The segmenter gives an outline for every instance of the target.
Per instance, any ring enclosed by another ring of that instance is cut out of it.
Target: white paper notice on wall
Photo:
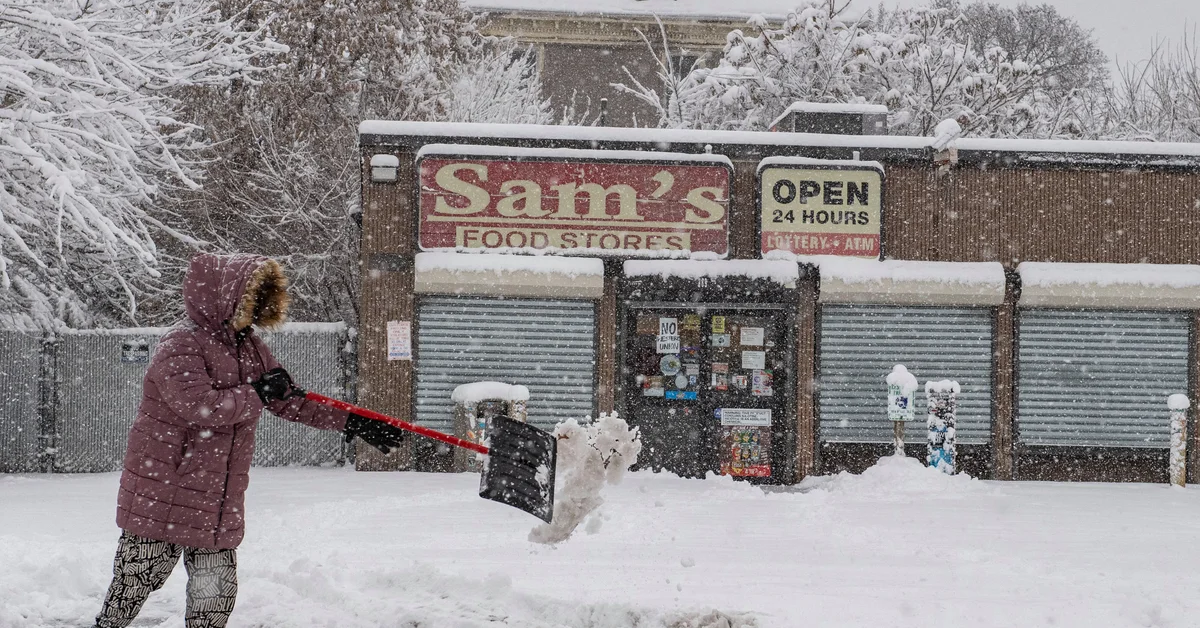
[[[680,352],[680,341],[678,324],[676,318],[659,318],[659,332],[657,336],[656,349],[656,353],[661,354],[676,354]]]
[[[740,344],[743,346],[762,346],[764,341],[764,328],[758,327],[741,327]]]
[[[765,351],[742,351],[742,369],[765,369]]]
[[[387,336],[387,361],[402,360],[412,360],[411,321],[388,321],[386,326]]]

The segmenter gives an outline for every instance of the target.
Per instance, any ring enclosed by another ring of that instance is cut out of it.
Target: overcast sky
[[[1084,27],[1092,30],[1102,50],[1122,64],[1146,59],[1156,38],[1178,40],[1200,26],[1200,0],[984,0],[1005,6],[1016,6],[1020,4],[1049,4],[1057,8],[1060,13],[1072,17]],[[924,5],[924,0],[886,0],[887,3],[908,6]]]

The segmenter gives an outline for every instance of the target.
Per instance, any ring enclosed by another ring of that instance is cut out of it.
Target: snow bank
[[[1017,270],[1021,277],[1023,287],[1043,287],[1073,285],[1116,286],[1148,286],[1178,288],[1200,288],[1200,265],[1133,264],[1082,263],[1024,262],[1018,265]]]
[[[597,150],[554,148],[538,148],[499,146],[446,144],[428,144],[419,149],[416,155],[417,159],[424,157],[458,157],[467,156],[490,157],[521,160],[553,159],[564,160],[596,160],[611,161],[616,160],[661,162],[666,161],[677,161],[724,165],[732,169],[732,161],[725,155],[626,150]]]
[[[485,400],[526,401],[530,400],[530,393],[527,387],[520,385],[513,385],[492,381],[484,381],[458,385],[452,393],[451,400],[456,404],[474,404]]]
[[[593,258],[565,257],[538,255],[511,255],[479,252],[475,249],[473,253],[443,252],[426,252],[418,253],[415,258],[415,268],[418,273],[439,270],[455,273],[470,272],[490,272],[500,275],[507,273],[522,272],[547,275],[558,274],[572,277],[585,276],[604,276],[603,260]]]
[[[706,278],[739,277],[773,281],[785,286],[794,286],[799,277],[799,270],[794,262],[775,260],[682,260],[660,261],[629,260],[624,263],[624,272],[626,276],[657,276],[665,278],[676,277],[691,279]]]
[[[880,458],[877,463],[860,474],[854,474],[844,471],[832,476],[808,477],[799,485],[800,491],[821,490],[844,499],[879,501],[905,501],[918,500],[923,497],[945,499],[961,499],[991,491],[986,485],[963,473],[948,475],[937,469],[928,467],[916,458],[892,455]]]
[[[884,172],[884,167],[882,163],[874,161],[821,159],[804,157],[773,156],[764,158],[760,161],[756,171],[761,172],[765,169],[770,167],[785,166],[845,167],[864,168],[869,168]]]
[[[1173,394],[1168,397],[1168,409],[1174,411],[1180,411],[1187,410],[1190,406],[1190,401],[1186,394]]]
[[[583,521],[604,503],[599,491],[607,484],[619,484],[627,470],[635,463],[642,447],[637,428],[632,428],[614,412],[610,415],[602,413],[599,419],[588,425],[581,425],[573,419],[558,424],[553,432],[558,441],[554,513],[551,523],[538,525],[529,534],[529,541],[552,545],[566,540]],[[589,531],[596,532],[596,525],[589,524]]]

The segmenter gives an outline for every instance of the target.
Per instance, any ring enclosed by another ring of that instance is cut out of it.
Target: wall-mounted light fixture
[[[370,165],[371,167],[371,178],[372,182],[395,182],[397,179],[397,171],[399,164],[399,159],[395,155],[385,154],[376,154],[371,157]]]

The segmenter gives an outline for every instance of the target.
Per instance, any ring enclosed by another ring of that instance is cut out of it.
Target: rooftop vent
[[[888,109],[883,105],[861,104],[796,102],[792,105],[770,125],[770,131],[849,135],[884,135],[888,133],[887,121]]]

